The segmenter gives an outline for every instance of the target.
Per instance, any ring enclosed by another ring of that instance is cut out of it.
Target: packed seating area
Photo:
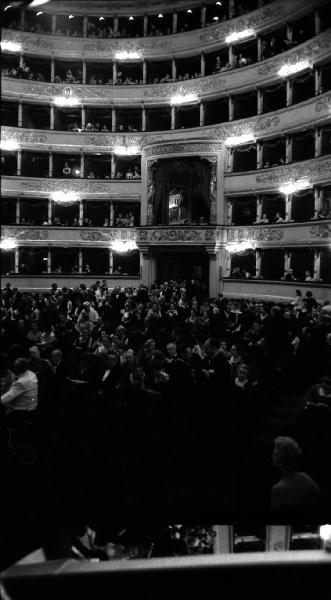
[[[323,509],[331,503],[329,468],[331,409],[331,303],[318,304],[311,293],[300,302],[281,304],[210,297],[199,280],[155,283],[150,290],[141,285],[136,289],[109,288],[105,279],[88,288],[82,283],[76,289],[58,288],[55,282],[47,294],[29,294],[7,285],[1,294],[2,355],[1,360],[1,442],[5,464],[3,473],[4,493],[9,513],[27,517],[36,537],[42,531],[54,536],[57,528],[83,533],[88,524],[106,544],[117,539],[116,527],[123,516],[147,514],[160,516],[164,511],[201,510],[201,502],[206,510],[262,512],[274,509],[276,517],[293,511]],[[311,496],[301,482],[299,497],[276,495],[280,464],[272,458],[276,436],[290,437],[284,452],[297,465],[302,454],[301,468],[310,482]],[[21,490],[28,479],[28,490]]]

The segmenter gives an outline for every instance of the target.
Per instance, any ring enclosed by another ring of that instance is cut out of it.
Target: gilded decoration
[[[25,229],[21,229],[16,227],[14,228],[6,228],[6,236],[10,238],[14,238],[18,240],[29,240],[38,241],[47,240],[49,236],[49,232],[45,230]]]
[[[263,184],[270,184],[281,183],[285,181],[292,180],[301,179],[305,177],[311,178],[330,174],[331,168],[331,158],[324,160],[313,159],[312,161],[305,162],[302,164],[294,165],[290,165],[283,167],[277,167],[269,173],[262,173],[256,176],[256,183]]]
[[[86,180],[77,180],[42,180],[26,181],[20,182],[20,189],[27,192],[32,191],[48,192],[59,191],[68,192],[73,190],[83,195],[97,193],[104,194],[108,193],[112,195],[124,195],[120,188],[121,183],[128,184],[127,180],[113,182],[109,183],[105,181],[101,182]],[[141,195],[130,189],[130,196],[139,197]],[[137,180],[133,182],[129,182],[129,185],[133,184],[137,184]]]
[[[83,230],[79,231],[79,236],[82,241],[97,242],[104,241],[108,242],[117,241],[135,241],[137,236],[136,230],[116,229],[117,230],[105,231],[99,231]]]
[[[242,122],[236,123],[232,123],[230,122],[219,127],[215,127],[213,136],[220,140],[225,140],[229,136],[235,136],[244,134],[248,131],[256,133],[260,133],[269,129],[276,128],[280,123],[282,119],[278,116],[273,116],[269,117],[262,117],[252,121],[246,120]]]
[[[180,154],[183,153],[211,153],[220,152],[222,148],[222,144],[208,143],[171,143],[146,149],[145,152],[146,157],[154,155],[160,155],[176,153]]]
[[[191,230],[179,229],[162,229],[152,231],[150,238],[150,242],[156,241],[157,242],[175,242],[202,241],[200,232],[190,229]]]
[[[331,228],[329,224],[320,224],[314,226],[310,229],[310,233],[311,237],[321,239],[327,238],[331,237]]]
[[[227,241],[230,242],[257,241],[279,241],[283,238],[284,234],[283,230],[279,228],[246,228],[244,229],[229,229],[227,232]]]
[[[38,143],[42,144],[47,142],[47,134],[36,133],[32,132],[23,132],[16,129],[18,128],[10,128],[2,127],[2,137],[3,141],[6,140],[14,140],[21,144],[38,144]]]
[[[315,110],[316,112],[320,112],[326,110],[330,111],[331,105],[331,95],[329,95],[319,100],[315,103]]]

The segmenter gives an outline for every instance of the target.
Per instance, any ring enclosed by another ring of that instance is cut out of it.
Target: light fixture
[[[238,253],[243,252],[247,250],[254,250],[254,247],[252,243],[253,242],[247,241],[243,242],[229,244],[226,245],[225,248],[229,253]]]
[[[311,66],[308,60],[303,60],[305,61],[300,61],[296,63],[292,64],[283,65],[279,71],[278,70],[278,75],[285,77],[303,70],[311,67]]]
[[[222,4],[219,0],[217,3],[216,1],[216,5],[221,6],[222,6]]]
[[[53,103],[57,106],[61,106],[66,107],[76,106],[80,104],[80,100],[76,97],[68,97],[58,96],[53,99]]]
[[[1,241],[0,246],[1,250],[11,250],[17,247],[17,244],[15,240],[10,238],[6,238]]]
[[[189,10],[188,8],[187,13],[192,14],[192,10],[190,8]]]
[[[22,49],[22,45],[19,43],[14,42],[10,41],[2,41],[1,44],[1,50],[15,52],[21,51]]]
[[[225,42],[229,44],[250,36],[255,35],[255,31],[252,29],[247,29],[240,32],[234,32],[225,38]]]
[[[120,52],[116,52],[115,55],[115,59],[120,60],[126,60],[137,59],[141,58],[141,54],[137,52],[134,52],[122,51]]]
[[[68,18],[70,19],[74,18],[74,15],[71,14],[71,16],[70,14]]]
[[[224,142],[225,146],[234,146],[256,141],[256,139],[253,133],[247,133],[239,136],[231,136],[227,138]]]
[[[9,139],[7,140],[3,140],[0,142],[0,146],[1,150],[14,151],[18,149],[19,147],[19,145],[17,141],[13,139]]]
[[[74,171],[73,171],[75,176],[79,176],[80,174],[80,169],[76,168],[75,167]]]
[[[4,12],[11,8],[12,6],[13,5],[8,5],[4,8]]]
[[[329,524],[325,525],[322,525],[319,530],[320,537],[324,540],[329,540],[331,537],[331,525]]]
[[[79,196],[76,192],[72,191],[65,192],[63,191],[56,191],[51,194],[51,197],[53,201],[60,204],[63,203],[70,203],[68,204],[75,202],[79,200]]]
[[[48,0],[32,0],[32,2],[30,2],[29,8],[37,8],[35,7],[40,6],[50,1]]]
[[[284,193],[286,195],[292,194],[296,192],[297,191],[311,187],[311,183],[308,179],[304,179],[302,180],[288,182],[282,185],[279,189],[280,193]]]
[[[133,15],[132,17],[131,15],[129,18],[129,21],[133,21],[134,19]]]
[[[163,18],[163,14],[161,12],[159,15],[158,13],[158,18]]]
[[[122,240],[119,240],[112,242],[111,245],[112,250],[119,253],[123,253],[131,251],[137,249],[138,247],[135,241],[133,240],[128,240],[126,241]]]
[[[37,13],[37,17],[38,16],[43,14],[43,11],[38,11]]]
[[[218,16],[214,16],[213,19],[214,21],[218,21],[219,19],[219,17]]]
[[[140,148],[136,145],[126,146],[122,145],[124,146],[116,146],[114,149],[114,153],[117,155],[121,156],[125,156],[136,155],[140,153]]]
[[[194,103],[199,101],[197,94],[190,93],[192,94],[181,95],[183,94],[177,94],[171,97],[170,102],[171,105],[181,105],[187,103]]]

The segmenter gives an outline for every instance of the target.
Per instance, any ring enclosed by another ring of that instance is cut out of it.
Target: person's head
[[[39,359],[40,357],[40,352],[38,347],[36,346],[31,346],[29,349],[29,353],[30,359]]]
[[[237,345],[232,343],[230,351],[231,352],[231,356],[235,358],[238,358],[239,354],[239,349]]]
[[[274,466],[278,468],[284,472],[294,472],[298,467],[300,463],[302,456],[302,451],[300,447],[296,441],[289,437],[280,436],[275,439],[274,444],[273,455],[272,457]]]
[[[13,368],[14,373],[18,376],[23,374],[24,373],[28,370],[28,363],[27,359],[23,358],[17,358],[14,363]]]
[[[155,340],[151,338],[147,340],[144,345],[144,348],[147,352],[152,353],[155,351],[156,345]]]
[[[208,358],[212,358],[219,350],[220,349],[220,345],[219,341],[215,338],[208,338],[204,344],[204,351],[206,355]]]
[[[145,374],[142,368],[143,367],[136,367],[130,374],[130,382],[132,386],[132,387],[136,388],[140,386],[143,382],[145,378]]]
[[[237,376],[239,381],[241,382],[248,381],[249,369],[247,364],[243,363],[241,363],[238,367]]]
[[[121,364],[126,366],[129,367],[133,367],[135,360],[135,358],[134,351],[130,349],[130,350],[127,351],[123,353],[123,354],[121,357]]]
[[[59,349],[54,349],[51,354],[51,364],[52,362],[53,366],[57,366],[62,361],[63,355],[62,351]]]
[[[177,354],[177,345],[174,343],[168,343],[166,347],[166,351],[169,358],[174,358]]]

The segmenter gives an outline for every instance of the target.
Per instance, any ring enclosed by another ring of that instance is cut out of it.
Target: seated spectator
[[[84,217],[83,220],[83,226],[86,227],[91,227],[92,225],[92,221],[88,217]]]
[[[310,271],[308,270],[306,270],[305,273],[305,279],[306,283],[308,281],[313,281],[313,278]]]
[[[92,123],[90,122],[89,121],[85,127],[85,131],[94,131],[94,127]]]
[[[132,211],[130,214],[129,212],[128,225],[130,227],[134,227],[135,223],[134,213],[133,215]]]
[[[88,174],[87,178],[92,179],[96,178],[95,177],[94,172],[92,171],[90,171],[89,176]]]
[[[117,173],[116,171],[115,178],[115,179],[119,179],[117,180],[123,179],[123,173],[119,171]]]
[[[301,510],[307,510],[317,508],[321,494],[321,490],[314,480],[306,473],[297,470],[302,458],[302,451],[299,445],[292,438],[286,437],[278,437],[275,441],[273,456],[273,465],[281,471],[282,477],[280,481],[272,487],[270,507],[272,511]]]
[[[72,226],[75,227],[79,226],[79,219],[76,217],[75,217],[72,223]]]
[[[101,130],[101,132],[109,132],[109,130],[106,125],[107,124],[104,124]]]
[[[274,220],[274,223],[284,223],[285,221],[279,212],[277,212]]]
[[[103,227],[110,227],[110,222],[108,218],[105,218],[103,225]]]
[[[281,280],[286,281],[296,281],[298,280],[294,277],[294,273],[293,269],[288,269],[290,270],[286,271],[284,275],[281,279]]]
[[[254,222],[254,224],[269,224],[269,220],[266,214],[267,213],[264,213],[261,218]]]
[[[36,375],[28,369],[28,361],[24,358],[16,358],[13,369],[16,376],[16,380],[12,382],[11,386],[7,392],[1,395],[1,403],[5,408],[6,414],[9,415],[15,413],[15,416],[19,418],[20,423],[30,415],[27,415],[37,408],[38,394],[38,381]]]
[[[248,59],[240,53],[238,57],[238,65],[241,66],[246,66],[248,63]]]
[[[70,177],[72,173],[72,169],[70,167],[68,162],[65,162],[65,164],[62,170],[64,177]]]
[[[241,267],[236,267],[232,270],[231,277],[234,278],[244,278],[244,274],[240,268]]]
[[[130,169],[126,172],[125,177],[127,179],[132,179],[134,174],[131,168],[128,168]]]
[[[134,170],[132,178],[135,179],[141,179],[141,176],[138,166],[135,165],[134,168]]]

